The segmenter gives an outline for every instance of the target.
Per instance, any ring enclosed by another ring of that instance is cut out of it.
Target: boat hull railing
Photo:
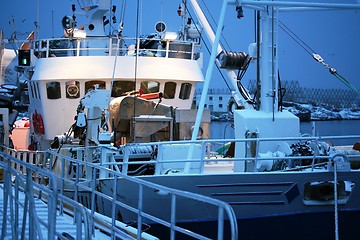
[[[196,60],[200,57],[200,44],[195,42],[178,40],[166,41],[161,39],[145,38],[128,38],[106,37],[87,37],[85,38],[72,39],[66,38],[58,38],[44,39],[28,43],[35,55],[39,58],[61,57],[78,56],[136,56],[151,57],[174,58]]]
[[[107,216],[112,223],[116,222],[116,210],[121,208],[132,212],[138,216],[136,226],[133,234],[139,236],[140,233],[144,234],[143,229],[146,223],[150,222],[161,225],[169,229],[170,235],[169,239],[175,239],[175,233],[180,234],[184,234],[199,239],[208,239],[207,237],[179,226],[176,217],[176,204],[184,199],[201,203],[207,205],[212,209],[216,209],[218,230],[218,239],[224,239],[224,229],[230,229],[231,233],[231,239],[237,239],[238,232],[235,213],[228,203],[216,199],[193,193],[170,188],[137,178],[123,175],[121,172],[112,170],[98,162],[92,163],[85,160],[88,155],[106,154],[102,157],[108,158],[115,153],[113,148],[105,148],[110,152],[98,152],[96,148],[89,148],[85,151],[75,151],[66,155],[61,152],[55,152],[51,150],[44,152],[36,152],[39,154],[38,163],[43,170],[49,171],[56,176],[57,185],[59,194],[68,196],[73,200],[77,202],[84,202],[84,196],[86,196],[87,205],[91,216],[96,216],[96,201],[106,201],[111,203],[112,212],[113,216]],[[115,190],[119,179],[125,180],[138,187],[139,194],[139,200],[137,209],[121,201],[121,197],[124,193],[113,191],[113,196],[106,195],[99,190],[100,176],[107,176],[106,180],[110,182]],[[167,195],[171,206],[171,213],[170,220],[165,220],[153,215],[150,215],[143,211],[141,207],[145,198],[144,194],[149,191],[161,193]],[[30,155],[30,151],[23,151],[22,154],[11,153],[15,156],[19,156]],[[40,170],[40,167],[35,166],[36,163],[26,164]],[[16,160],[13,166],[21,165],[20,160]],[[22,152],[17,150],[6,149],[7,151],[16,152]],[[14,159],[10,154],[7,158]],[[23,157],[26,161],[30,157]],[[214,219],[206,219],[209,221],[214,221]],[[36,179],[41,182],[41,177]]]
[[[228,139],[185,141],[178,141],[150,143],[137,143],[127,144],[121,147],[120,154],[110,154],[108,159],[103,158],[102,164],[115,170],[121,171],[123,175],[128,175],[130,166],[137,165],[151,164],[155,166],[155,174],[167,174],[160,170],[162,166],[167,165],[167,173],[183,173],[186,168],[186,164],[192,164],[193,171],[189,173],[198,173],[202,174],[206,173],[205,169],[212,164],[226,163],[246,165],[243,171],[250,172],[277,171],[287,172],[288,171],[317,171],[321,169],[325,171],[333,171],[331,164],[332,156],[337,153],[344,153],[347,159],[343,159],[342,164],[338,163],[338,170],[343,171],[350,170],[350,164],[358,169],[360,162],[360,152],[349,147],[333,148],[328,142],[344,139],[353,139],[355,143],[360,136],[327,136],[323,137],[256,138],[248,139]],[[240,144],[245,145],[248,152],[242,154],[232,154],[228,153],[231,147],[227,149],[223,147],[232,143],[235,145]],[[145,154],[140,152],[140,148],[153,149],[153,152],[149,153],[147,160],[144,156]],[[270,145],[276,146],[269,150],[265,150]],[[139,153],[132,150],[139,148]],[[226,149],[220,154],[219,149]],[[176,171],[171,171],[172,164]],[[266,164],[270,164],[271,167],[266,168]],[[197,146],[191,149],[191,145]],[[100,151],[107,151],[105,148]],[[261,166],[265,164],[265,168]],[[237,171],[233,169],[230,171]]]

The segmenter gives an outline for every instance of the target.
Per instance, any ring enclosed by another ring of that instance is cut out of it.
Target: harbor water
[[[300,130],[301,134],[308,134],[318,136],[331,136],[354,135],[360,135],[360,120],[333,120],[331,121],[323,121],[305,122],[301,122],[300,126]],[[234,130],[232,126],[233,122],[229,121],[224,122],[216,121],[212,121],[210,127],[211,138],[224,139],[230,139],[234,137]],[[334,140],[334,144],[347,145],[353,145],[355,142],[360,141],[360,139],[347,139],[342,140],[338,139],[339,140]]]

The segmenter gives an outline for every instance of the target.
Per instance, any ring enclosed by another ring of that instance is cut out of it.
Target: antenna
[[[34,23],[36,27],[36,40],[39,40],[40,28],[40,0],[37,0],[37,7],[36,5],[37,11],[37,19],[35,23]],[[40,46],[39,47],[40,49]]]
[[[52,15],[52,38],[54,38],[54,11],[53,10],[51,11]]]

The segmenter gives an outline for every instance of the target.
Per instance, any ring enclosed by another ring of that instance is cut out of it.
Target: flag
[[[29,50],[29,46],[30,47],[32,46],[32,42],[34,39],[34,31],[32,31],[28,36],[26,39],[28,41],[26,41],[21,45],[20,50]]]

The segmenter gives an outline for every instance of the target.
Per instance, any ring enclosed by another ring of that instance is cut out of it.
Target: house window
[[[219,104],[219,108],[223,108],[223,104]]]
[[[219,96],[219,97],[220,102],[223,98],[222,96]]]
[[[141,84],[140,89],[141,89],[143,94],[152,93],[160,92],[159,91],[160,86],[159,82],[153,81],[143,81],[145,82],[141,82]]]
[[[79,98],[80,96],[80,83],[77,81],[69,81],[65,83],[66,94],[66,98],[72,99]]]
[[[214,99],[213,98],[212,96],[209,96],[209,99],[210,101]]]
[[[209,105],[209,109],[212,113],[213,109],[213,105]]]
[[[57,99],[61,98],[61,92],[60,83],[58,82],[49,82],[47,83],[46,84],[47,98],[50,99]],[[36,92],[35,95],[37,95]]]
[[[164,92],[164,98],[167,99],[173,99],[175,96],[176,87],[176,83],[174,82],[167,82],[165,83]]]
[[[182,99],[189,99],[190,97],[191,89],[192,85],[189,83],[183,83],[182,82],[180,91],[179,96],[179,98]]]
[[[130,94],[131,94],[131,92],[135,90],[135,82],[131,81],[114,81],[113,84],[112,88],[111,97],[117,97],[124,96]]]

